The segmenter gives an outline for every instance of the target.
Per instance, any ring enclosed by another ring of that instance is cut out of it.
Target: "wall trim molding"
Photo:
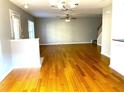
[[[10,69],[5,73],[4,73],[0,79],[0,82],[2,82],[13,69],[12,67],[11,69]]]
[[[41,44],[39,45],[64,45],[77,44],[91,44],[93,42],[70,42],[66,43],[53,43]]]

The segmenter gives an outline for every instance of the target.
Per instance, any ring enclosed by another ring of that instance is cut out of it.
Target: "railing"
[[[102,30],[101,26],[102,28],[102,22],[98,27],[97,29],[98,33],[97,37],[98,36],[99,36],[102,31],[101,28]]]

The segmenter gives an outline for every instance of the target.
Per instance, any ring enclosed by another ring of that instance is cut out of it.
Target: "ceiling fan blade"
[[[78,19],[76,18],[70,18],[73,19]]]
[[[67,19],[65,18],[59,18],[62,19]]]

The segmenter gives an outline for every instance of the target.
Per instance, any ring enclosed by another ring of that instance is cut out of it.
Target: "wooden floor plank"
[[[44,46],[40,46],[40,52],[42,57],[44,57],[44,61],[42,67],[43,68],[27,69],[14,69],[0,84],[0,91],[9,92],[9,91],[16,92],[51,92],[49,91],[58,92],[68,92],[66,91],[75,92],[105,92],[103,91],[110,92],[124,92],[124,77],[120,75],[120,74],[113,70],[109,67],[110,61],[110,59],[100,54],[100,47],[96,45],[88,44],[82,44],[78,45],[66,45]]]

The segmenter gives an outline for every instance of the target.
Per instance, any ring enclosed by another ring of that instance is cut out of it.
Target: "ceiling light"
[[[24,6],[25,9],[28,9],[29,8],[29,4],[27,3],[25,3]]]
[[[76,8],[79,4],[79,0],[49,0],[49,4],[53,7],[57,7],[59,9],[64,10],[68,10],[74,8]]]
[[[107,12],[106,10],[106,14],[111,14],[111,11],[108,10]]]
[[[70,22],[72,20],[68,19],[65,19],[66,22]]]
[[[98,2],[103,2],[105,0],[98,0]]]
[[[49,0],[49,4],[53,7],[56,5],[57,1],[58,0]]]

